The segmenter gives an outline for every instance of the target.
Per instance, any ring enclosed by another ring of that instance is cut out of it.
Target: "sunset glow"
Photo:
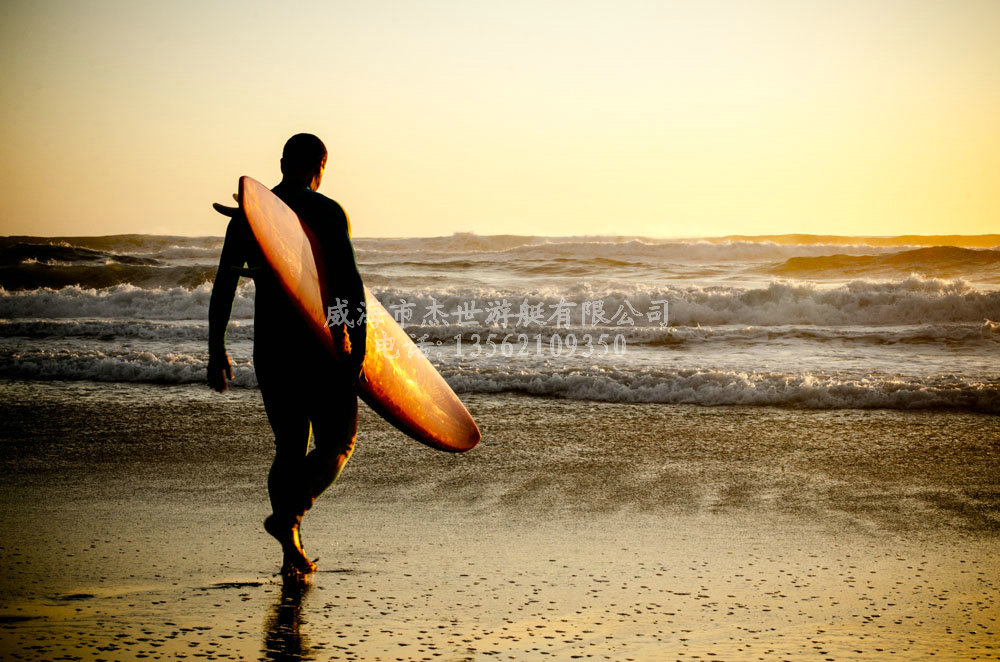
[[[262,3],[5,2],[0,12],[0,62],[3,68],[0,234],[93,235],[124,233],[222,235],[226,222],[209,205],[229,198],[241,174],[276,184],[280,147],[290,134],[303,130],[321,135],[331,152],[322,191],[342,203],[352,218],[356,236],[431,236],[466,231],[482,234],[699,236],[798,233],[851,235],[984,234],[1000,229],[1000,3],[969,2],[774,2],[484,3],[301,3],[293,11]]]

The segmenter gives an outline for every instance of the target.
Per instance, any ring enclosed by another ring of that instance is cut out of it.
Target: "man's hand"
[[[360,383],[363,370],[364,348],[352,347],[351,340],[344,325],[338,325],[332,329],[335,345],[338,351],[340,361],[340,365],[344,375],[349,379],[352,386],[357,387]]]
[[[226,392],[229,384],[229,381],[233,379],[233,375],[231,363],[227,353],[223,351],[221,354],[210,354],[207,370],[207,379],[210,387],[220,393]]]

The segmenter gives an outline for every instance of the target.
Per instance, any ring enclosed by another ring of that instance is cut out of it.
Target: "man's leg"
[[[282,572],[310,573],[315,570],[315,564],[310,561],[302,548],[299,533],[299,522],[309,503],[302,487],[310,433],[310,425],[304,398],[296,385],[295,377],[285,374],[281,367],[272,365],[266,360],[260,361],[255,354],[255,370],[269,422],[275,435],[275,455],[268,476],[268,491],[273,513],[265,521],[265,530],[281,543],[283,552]]]
[[[304,499],[307,510],[319,495],[336,481],[353,452],[356,438],[358,405],[356,392],[350,386],[333,392],[322,392],[322,399],[314,400],[311,410],[311,414],[314,448],[305,458],[302,484],[305,490]]]

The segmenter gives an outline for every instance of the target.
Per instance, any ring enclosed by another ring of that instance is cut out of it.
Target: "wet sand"
[[[219,399],[192,387],[3,383],[2,441],[0,651],[4,659],[315,659],[402,660],[571,659],[700,660],[996,659],[1000,653],[1000,565],[996,552],[1000,522],[1000,423],[995,417],[945,412],[811,412],[763,408],[713,408],[599,404],[507,396],[474,397],[468,403],[484,430],[484,445],[467,455],[444,455],[410,442],[365,410],[357,452],[340,480],[307,517],[302,537],[321,568],[307,588],[283,587],[277,575],[278,548],[259,527],[268,510],[264,486],[270,440],[256,391],[241,391]]]

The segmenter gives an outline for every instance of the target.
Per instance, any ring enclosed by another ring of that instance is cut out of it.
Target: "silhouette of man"
[[[225,347],[225,335],[240,275],[252,275],[255,282],[254,340],[253,360],[256,378],[275,439],[275,456],[268,475],[268,491],[273,513],[265,519],[264,529],[281,543],[283,553],[282,574],[303,576],[315,571],[316,565],[304,554],[299,525],[316,498],[336,480],[353,451],[357,425],[357,380],[363,359],[366,325],[356,319],[333,329],[335,341],[342,344],[349,358],[339,363],[330,357],[293,307],[273,275],[241,210],[216,205],[216,210],[231,216],[210,300],[208,384],[217,391],[224,392],[233,373]],[[364,305],[364,291],[350,239],[349,219],[339,204],[318,192],[328,156],[323,141],[311,134],[296,134],[286,142],[281,159],[282,180],[273,190],[314,234],[327,271],[327,295],[348,301],[352,311]],[[311,430],[315,447],[308,451]]]

